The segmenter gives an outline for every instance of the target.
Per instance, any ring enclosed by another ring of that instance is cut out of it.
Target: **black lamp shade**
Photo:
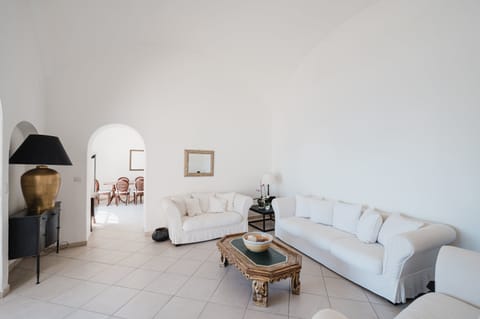
[[[73,165],[58,137],[46,135],[33,134],[28,136],[25,140],[10,158],[9,163],[12,164],[21,164],[44,165]]]

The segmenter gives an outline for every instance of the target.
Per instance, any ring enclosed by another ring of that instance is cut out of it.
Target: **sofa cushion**
[[[200,202],[198,198],[194,198],[190,199],[186,198],[188,199],[185,199],[186,208],[187,216],[191,217],[202,214],[202,211],[200,206]]]
[[[332,225],[333,219],[333,214],[334,202],[313,197],[309,199],[310,207],[310,218],[312,222],[325,224],[326,225]]]
[[[383,263],[384,247],[379,244],[367,244],[360,241],[356,238],[346,238],[333,241],[330,248],[330,253],[347,264],[351,265],[359,269],[362,269],[371,273],[379,275],[382,274],[383,268]]]
[[[226,212],[221,214],[213,213],[204,213],[200,215],[192,217],[185,217],[183,224],[183,231],[190,231],[201,230],[225,226],[236,224],[242,221],[242,216],[235,212]]]
[[[321,249],[328,251],[330,250],[332,244],[336,241],[341,239],[354,238],[354,235],[347,232],[342,231],[333,227],[320,224],[316,224],[312,223],[305,231],[304,237],[309,240],[312,244]]]
[[[222,213],[226,211],[227,207],[227,200],[225,199],[214,196],[210,196],[209,198],[209,202],[208,211],[206,212],[213,213]]]
[[[356,235],[356,229],[359,218],[362,210],[362,206],[358,204],[352,204],[337,202],[334,207],[333,220],[333,227]]]
[[[215,196],[219,198],[221,198],[227,200],[227,211],[234,211],[234,206],[235,192],[231,192],[227,193],[216,193]]]
[[[362,215],[359,220],[357,227],[357,231],[356,235],[359,240],[365,243],[375,243],[377,240],[379,232],[383,222],[382,216],[373,209],[367,209]]]
[[[292,235],[298,236],[310,242],[321,249],[329,251],[332,242],[338,239],[355,237],[353,235],[325,225],[314,223],[308,219],[297,217],[291,217],[278,221],[278,227],[280,227]]]
[[[300,217],[290,217],[288,218],[284,218],[277,220],[276,221],[276,226],[277,228],[281,228],[285,230],[289,233],[296,236],[303,237],[303,233],[305,228],[306,227],[310,224],[312,224],[312,222],[308,219]]]
[[[214,193],[208,192],[199,192],[197,193],[192,193],[192,197],[194,198],[198,198],[200,202],[200,205],[202,212],[206,212],[208,211],[209,203],[209,197],[214,195]]]
[[[405,309],[401,313],[394,318],[397,319],[422,319],[426,318],[433,319],[448,319],[452,318],[473,319],[478,319],[480,316],[480,309],[462,301],[440,293],[430,293],[420,297],[415,300]]]
[[[295,216],[299,217],[310,218],[310,205],[309,201],[310,197],[305,196],[301,195],[296,195],[296,203]]]
[[[393,214],[387,218],[380,230],[378,237],[378,242],[386,246],[388,240],[396,235],[407,232],[416,230],[422,227],[424,224],[423,222],[409,218],[404,217],[399,214]]]

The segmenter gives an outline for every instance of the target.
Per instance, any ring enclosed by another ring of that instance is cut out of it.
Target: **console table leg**
[[[36,284],[37,284],[41,283],[39,282],[40,272],[40,255],[37,255],[36,258],[36,270],[37,280]]]
[[[299,272],[292,274],[291,280],[292,294],[300,295],[300,287],[301,286],[300,279],[300,272]]]
[[[252,282],[252,286],[253,300],[256,305],[259,306],[267,307],[268,299],[268,282],[253,280]]]

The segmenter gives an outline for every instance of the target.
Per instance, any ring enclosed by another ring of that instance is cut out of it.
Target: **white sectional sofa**
[[[172,243],[176,245],[209,240],[222,237],[228,234],[244,232],[248,231],[248,212],[253,202],[252,198],[238,193],[195,193],[171,196],[167,197],[162,200],[162,207],[167,217],[169,236]]]
[[[394,319],[449,319],[453,318],[472,319],[480,319],[480,278],[478,271],[480,268],[480,253],[450,246],[445,246],[440,249],[436,265],[435,279],[436,291],[432,293],[425,294],[417,299],[399,314]],[[323,309],[313,316],[313,319],[348,319],[344,315],[331,309]]]
[[[313,197],[296,196],[287,198],[277,198],[272,203],[275,213],[275,236],[339,274],[394,303],[404,303],[407,298],[412,298],[427,291],[426,284],[434,278],[434,264],[440,247],[455,241],[456,233],[450,226],[432,223],[404,217],[397,214],[389,214],[369,209],[368,213],[363,206],[323,200]],[[365,235],[365,229],[369,230]]]

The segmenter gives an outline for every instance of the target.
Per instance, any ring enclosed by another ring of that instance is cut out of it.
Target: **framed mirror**
[[[145,155],[144,150],[135,149],[131,149],[130,151],[129,166],[129,170],[132,171],[144,171],[145,159]]]
[[[214,176],[214,151],[204,150],[184,150],[184,177],[191,176]]]

